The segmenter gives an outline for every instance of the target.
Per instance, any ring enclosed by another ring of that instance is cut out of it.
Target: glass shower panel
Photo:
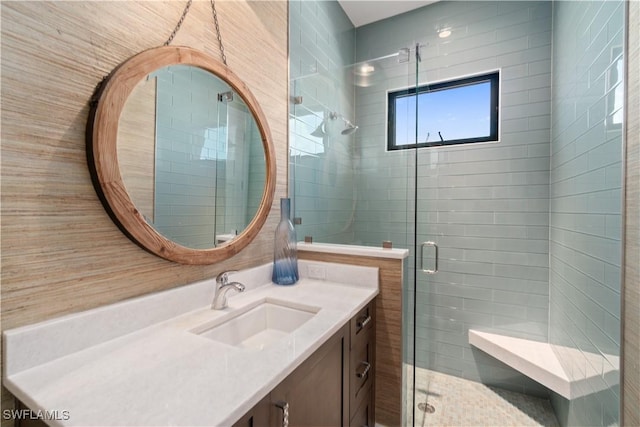
[[[412,383],[413,343],[406,331],[413,327],[413,270],[414,220],[415,206],[414,189],[415,153],[410,150],[387,150],[387,107],[388,93],[401,88],[414,87],[416,79],[416,64],[414,47],[399,47],[390,52],[381,50],[379,57],[362,60],[351,67],[356,87],[357,123],[359,127],[356,138],[357,148],[354,163],[356,170],[358,195],[356,232],[355,236],[357,244],[379,247],[383,241],[391,241],[394,248],[410,248],[410,258],[405,261],[404,282],[402,291],[403,305],[403,346],[402,353],[404,385]],[[413,425],[413,388],[403,386],[402,407],[403,425]],[[399,130],[405,138],[415,139],[415,126],[407,122]],[[415,106],[405,103],[398,113],[405,117],[415,118]]]
[[[355,225],[355,242],[362,245],[380,247],[383,241],[391,241],[394,247],[407,248],[413,240],[413,218],[407,204],[412,191],[408,186],[408,177],[412,169],[410,164],[412,157],[407,151],[386,151],[387,126],[386,110],[387,92],[399,87],[404,87],[415,78],[411,68],[414,64],[407,61],[407,54],[396,51],[390,54],[356,63],[352,68],[356,86],[356,123],[359,127],[355,135],[355,143],[354,168],[357,179],[357,221]]]
[[[403,383],[403,402],[404,410],[403,419],[404,425],[416,425],[417,419],[416,411],[420,394],[423,389],[416,372],[419,348],[417,340],[419,305],[417,297],[418,281],[417,268],[421,259],[419,251],[418,218],[419,213],[418,198],[418,191],[420,187],[419,176],[419,155],[417,147],[419,132],[419,114],[417,98],[413,96],[413,102],[406,103],[405,114],[407,118],[406,129],[407,140],[413,141],[415,148],[401,151],[406,152],[407,170],[407,219],[409,236],[407,243],[410,253],[406,265],[406,276],[403,299],[403,329],[405,354],[403,370],[404,374]],[[418,90],[420,74],[420,44],[415,44],[414,48],[408,50],[407,56],[410,64],[408,68],[406,88]]]
[[[312,237],[315,242],[354,244],[355,225],[354,221],[357,197],[354,160],[357,132],[348,132],[347,122],[355,122],[354,85],[350,67],[355,61],[355,29],[337,1],[306,1],[294,0],[289,2],[289,45],[290,67],[289,142],[289,195],[292,199],[292,210],[298,238]]]
[[[355,206],[357,199],[355,175],[358,167],[354,164],[355,148],[355,134],[347,132],[348,128],[345,122],[353,120],[353,109],[347,106],[318,103],[312,99],[310,95],[300,95],[298,104],[294,105],[290,117],[289,127],[291,135],[290,158],[290,195],[294,201],[292,209],[295,217],[299,219],[297,226],[300,238],[311,236],[314,241],[329,243],[353,243]],[[311,75],[293,81],[294,93],[318,92],[318,88],[326,84],[326,79],[320,75]]]

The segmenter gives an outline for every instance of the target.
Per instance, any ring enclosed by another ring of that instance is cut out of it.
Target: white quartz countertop
[[[300,261],[301,280],[293,286],[278,286],[270,283],[271,265],[232,275],[231,280],[248,279],[247,292],[229,297],[229,308],[222,310],[210,310],[213,287],[212,281],[205,281],[130,301],[4,332],[4,385],[33,411],[43,411],[53,419],[45,420],[49,425],[72,426],[164,426],[225,426],[233,424],[337,331],[378,293],[378,271],[373,268],[304,261]],[[313,307],[318,313],[293,332],[261,350],[243,349],[206,338],[193,332],[231,317],[244,307],[266,301],[282,301],[292,306]],[[178,314],[166,307],[176,300]],[[308,276],[310,265],[313,278]]]

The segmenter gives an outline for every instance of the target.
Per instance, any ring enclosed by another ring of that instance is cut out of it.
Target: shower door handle
[[[420,268],[424,273],[431,274],[435,274],[438,270],[438,247],[436,243],[431,241],[421,243],[420,260]],[[425,269],[424,266],[424,259],[423,261],[424,253],[424,247],[433,247],[435,250],[435,260],[433,269]]]

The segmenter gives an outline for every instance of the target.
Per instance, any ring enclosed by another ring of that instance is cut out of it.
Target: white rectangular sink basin
[[[267,299],[259,303],[239,310],[238,314],[218,325],[208,328],[198,328],[192,331],[200,336],[229,345],[241,348],[260,350],[288,335],[297,329],[318,313],[319,308],[315,307],[296,305],[281,301]]]

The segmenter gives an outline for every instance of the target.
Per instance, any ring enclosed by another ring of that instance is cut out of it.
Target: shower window
[[[424,147],[482,142],[498,141],[498,126],[499,72],[432,84],[390,92],[388,94],[388,132],[387,136],[388,150],[397,150]]]

